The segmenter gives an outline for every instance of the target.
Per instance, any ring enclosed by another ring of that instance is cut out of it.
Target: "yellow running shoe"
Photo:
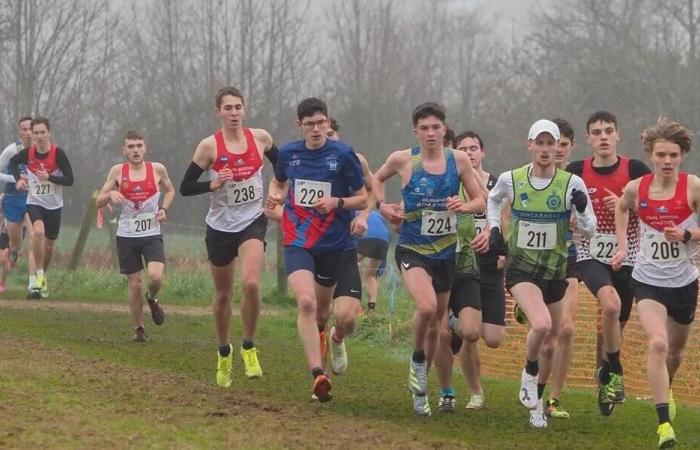
[[[232,381],[233,350],[232,345],[228,344],[230,349],[229,354],[225,357],[221,356],[220,352],[217,351],[218,358],[216,379],[219,386],[225,388],[230,388]]]
[[[675,433],[670,423],[666,422],[658,426],[657,433],[659,437],[658,446],[659,449],[664,449],[671,448],[675,447],[676,441]]]
[[[40,278],[42,278],[42,282],[40,292],[42,298],[48,298],[49,294],[49,292],[46,275]],[[39,277],[37,275],[37,285],[38,283],[38,279]]]
[[[674,400],[672,389],[669,389],[668,396],[669,414],[670,420],[672,423],[675,419],[676,415],[676,407],[675,398]]]
[[[245,373],[249,379],[262,377],[262,369],[259,363],[257,356],[257,350],[254,346],[253,348],[246,350],[242,348],[240,349],[240,353],[244,363]]]

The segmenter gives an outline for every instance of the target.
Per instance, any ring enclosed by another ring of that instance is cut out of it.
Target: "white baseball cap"
[[[553,136],[556,140],[560,140],[560,132],[558,126],[553,122],[549,120],[545,119],[540,119],[533,124],[530,129],[528,135],[528,140],[535,140],[540,134],[544,133],[548,133]]]

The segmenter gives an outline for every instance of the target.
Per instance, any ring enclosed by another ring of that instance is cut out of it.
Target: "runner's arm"
[[[566,198],[566,208],[574,211],[577,230],[585,237],[589,239],[593,236],[596,230],[597,224],[596,218],[588,192],[586,185],[580,177],[576,175],[572,175],[567,191]],[[580,191],[586,196],[587,202],[585,211],[581,214],[571,203],[572,192],[575,190]]]
[[[10,158],[9,166],[11,174],[14,176],[15,181],[19,181],[21,177],[21,173],[19,167],[20,164],[27,164],[28,160],[28,149],[25,148]]]
[[[640,182],[639,178],[628,183],[623,190],[622,195],[616,205],[615,212],[615,226],[617,241],[617,250],[611,261],[611,265],[614,270],[618,270],[626,258],[628,242],[627,239],[627,231],[629,220],[629,211],[634,209],[637,202],[638,193],[638,189]]]
[[[690,174],[688,175],[689,195],[689,199],[691,199],[692,207],[696,214],[700,215],[700,178],[694,175]],[[700,228],[689,229],[690,233],[690,241],[700,241]]]
[[[486,200],[488,196],[488,192],[478,173],[473,169],[470,162],[465,153],[455,151],[454,156],[460,169],[460,178],[461,182],[464,187],[469,199],[461,208],[459,212],[466,213],[483,213],[486,206]]]
[[[199,143],[194,155],[191,163],[187,169],[180,185],[180,193],[184,196],[192,196],[212,192],[212,181],[198,181],[202,174],[212,163],[211,150],[206,139]]]
[[[175,194],[175,190],[173,185],[168,175],[167,170],[163,164],[154,164],[158,172],[159,178],[159,183],[164,193],[164,197],[161,206],[167,213],[171,205],[174,200]]]
[[[74,183],[74,178],[72,168],[67,156],[64,150],[58,147],[56,154],[56,160],[58,167],[62,172],[62,175],[49,175],[48,181],[55,184],[65,186],[72,186]]]
[[[110,202],[110,193],[118,187],[118,183],[117,182],[120,171],[120,165],[114,165],[108,173],[107,178],[97,197],[95,201],[97,208],[103,207]]]
[[[0,181],[6,183],[10,183],[14,184],[15,180],[14,176],[10,173],[6,173],[8,168],[11,157],[16,153],[16,148],[15,144],[11,144],[4,149],[0,155]]]
[[[270,162],[274,168],[277,164],[277,159],[279,150],[275,144],[273,139],[271,135],[266,130],[262,129],[254,129],[253,131],[254,135],[258,138],[263,145],[263,152],[265,156]]]
[[[495,185],[489,193],[487,204],[487,221],[488,225],[487,229],[497,228],[501,229],[503,224],[502,221],[502,213],[503,205],[508,204],[507,200],[509,201],[513,198],[514,192],[512,184],[512,180],[510,172],[504,172],[499,177]]]

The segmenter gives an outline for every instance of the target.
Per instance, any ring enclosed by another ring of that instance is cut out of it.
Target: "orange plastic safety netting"
[[[567,386],[578,388],[595,388],[596,351],[598,320],[598,303],[582,283],[579,287],[580,304],[577,316],[573,358],[567,381]],[[507,296],[507,336],[500,348],[491,350],[480,343],[480,355],[482,363],[482,373],[489,376],[510,378],[519,381],[525,358],[524,344],[527,327],[516,322],[513,316],[513,299]],[[647,382],[646,362],[647,358],[647,339],[637,317],[636,308],[633,307],[632,314],[624,332],[624,340],[621,354],[625,377],[625,388],[628,398],[649,398],[651,394]],[[700,334],[692,329],[683,361],[673,381],[674,398],[685,404],[700,405]],[[700,317],[700,307],[696,316]]]

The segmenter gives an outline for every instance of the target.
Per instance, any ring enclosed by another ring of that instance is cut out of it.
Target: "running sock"
[[[319,333],[323,333],[326,329],[326,326],[325,325],[321,326],[322,325],[317,325]]]
[[[542,399],[546,384],[547,383],[539,383],[537,384],[538,394],[538,400],[541,399]]]
[[[331,337],[333,342],[337,344],[341,343],[343,340],[343,338],[339,338],[337,335],[337,331],[338,329],[336,328],[334,333],[333,333]]]
[[[414,350],[413,354],[412,355],[412,359],[414,363],[424,363],[426,359],[425,352],[423,351]]]
[[[616,374],[623,375],[620,359],[620,351],[618,350],[617,352],[607,353],[609,366],[609,371]]]
[[[254,348],[254,342],[250,340],[243,338],[242,341],[242,348],[245,350],[249,350],[253,348]]]
[[[441,397],[448,396],[455,397],[455,392],[453,388],[452,387],[449,387],[445,388],[441,388],[441,394],[440,392]]]
[[[29,278],[29,289],[30,289],[35,286],[36,276],[37,275],[30,275]]]
[[[658,417],[658,421],[659,425],[660,425],[666,422],[670,422],[669,405],[668,403],[661,403],[655,405],[656,410]]]
[[[219,346],[219,354],[223,357],[227,357],[230,353],[231,347],[230,349],[230,344],[225,344],[227,345],[223,345]]]
[[[317,367],[311,370],[312,379],[317,379],[315,378],[321,375],[324,375],[325,373],[324,369],[320,367]]]
[[[533,361],[527,360],[526,359],[526,363],[525,367],[526,373],[527,373],[532,376],[536,376],[537,375],[539,371],[539,367],[538,360]]]
[[[600,383],[604,385],[610,382],[610,372],[611,371],[610,366],[608,361],[603,360],[602,371],[601,369],[600,376]]]

